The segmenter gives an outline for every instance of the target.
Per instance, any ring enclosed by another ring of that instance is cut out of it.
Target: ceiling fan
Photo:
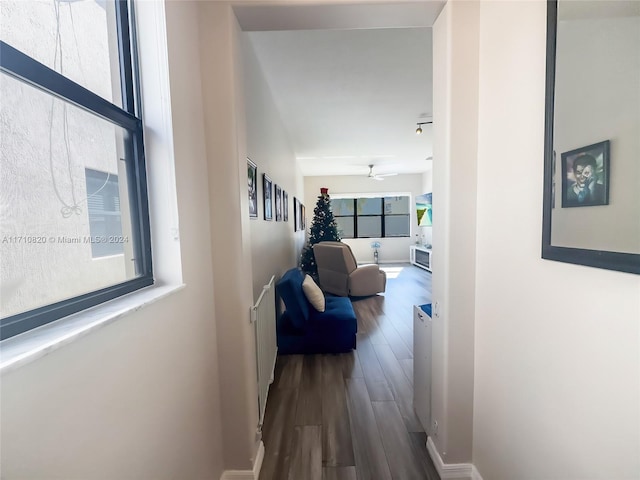
[[[371,164],[372,165],[367,165],[369,166],[369,170],[368,177],[369,178],[380,181],[384,180],[384,177],[393,176],[399,175],[396,173],[378,174],[374,174],[373,171],[373,167],[375,167]]]

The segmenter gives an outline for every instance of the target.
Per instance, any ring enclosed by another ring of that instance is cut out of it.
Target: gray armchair
[[[386,281],[386,273],[379,269],[378,265],[365,265],[358,267],[354,256],[348,244],[340,242],[321,242],[313,246],[313,250],[318,270],[320,286],[325,292],[341,296],[368,296],[385,291]]]

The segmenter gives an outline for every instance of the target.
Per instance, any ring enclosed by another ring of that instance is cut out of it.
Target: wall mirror
[[[547,2],[547,44],[544,189],[542,258],[631,273],[640,274],[640,2],[636,0],[626,1],[583,1],[560,0]]]

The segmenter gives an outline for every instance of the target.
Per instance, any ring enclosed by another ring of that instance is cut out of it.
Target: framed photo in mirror
[[[562,207],[582,207],[604,205],[609,204],[609,170],[610,166],[609,151],[609,140],[576,149],[561,154],[562,168]]]

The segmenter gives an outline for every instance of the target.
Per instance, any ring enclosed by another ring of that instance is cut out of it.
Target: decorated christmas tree
[[[317,201],[311,226],[308,241],[302,252],[300,265],[302,270],[311,276],[317,281],[317,267],[312,247],[316,244],[323,241],[341,241],[337,227],[331,208],[331,200],[328,192],[328,188],[321,188],[321,193]]]

